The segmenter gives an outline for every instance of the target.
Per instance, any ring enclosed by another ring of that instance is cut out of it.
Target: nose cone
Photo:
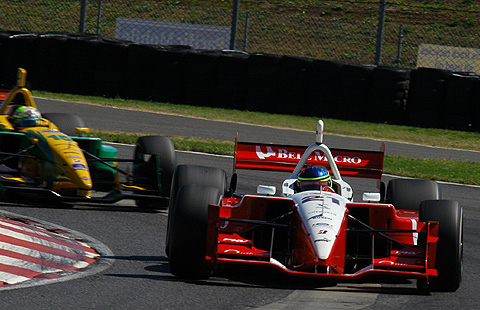
[[[92,182],[90,173],[88,167],[85,163],[75,163],[71,165],[73,166],[72,167],[76,177],[73,178],[75,183],[77,184],[79,188],[88,190],[92,189]]]

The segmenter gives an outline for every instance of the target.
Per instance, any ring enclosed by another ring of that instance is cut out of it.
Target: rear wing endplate
[[[301,158],[307,148],[300,146],[240,142],[237,135],[235,146],[234,172],[238,169],[247,169],[292,172]],[[341,176],[381,179],[383,171],[385,145],[383,142],[379,151],[363,151],[340,149],[330,149]],[[323,152],[315,151],[310,156],[305,165],[322,165],[330,168],[330,166]]]

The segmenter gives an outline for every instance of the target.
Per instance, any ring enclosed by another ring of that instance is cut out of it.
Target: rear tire
[[[394,179],[389,181],[387,188],[386,198],[386,202],[392,204],[396,209],[403,210],[412,210],[419,211],[420,203],[425,200],[440,200],[442,197],[440,188],[437,182],[429,180],[415,179]]]
[[[139,138],[136,143],[134,154],[134,179],[136,184],[158,193],[162,196],[167,197],[170,195],[172,178],[176,167],[176,158],[174,144],[168,137],[160,136],[145,136]],[[157,200],[150,200],[140,199],[136,201],[138,207],[153,209],[166,208],[168,204],[159,204]]]
[[[207,242],[208,212],[208,204],[219,204],[222,196],[221,192],[218,188],[205,186],[194,184],[183,185],[179,190],[178,196],[175,202],[175,213],[169,214],[170,230],[169,260],[171,273],[178,277],[190,279],[205,279],[209,278],[212,272],[212,268],[208,267],[205,259]]]
[[[419,221],[423,222],[428,221],[438,221],[439,225],[438,240],[435,267],[438,272],[438,276],[432,279],[430,286],[440,291],[453,292],[459,288],[461,282],[463,265],[463,210],[461,206],[457,201],[443,200],[428,200],[421,203],[419,215]]]
[[[57,126],[61,132],[70,136],[77,136],[76,131],[75,133],[75,128],[80,127],[82,128],[86,126],[83,120],[80,116],[70,114],[62,113],[43,113],[42,117],[49,120]]]

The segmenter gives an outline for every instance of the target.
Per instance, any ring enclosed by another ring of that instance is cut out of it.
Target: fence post
[[[81,7],[80,18],[79,29],[79,33],[84,34],[85,32],[86,17],[87,5],[87,0],[81,0]]]
[[[377,38],[376,50],[375,61],[375,65],[379,66],[381,63],[382,44],[383,42],[383,34],[385,22],[386,0],[380,0],[380,5],[378,21]]]
[[[403,38],[403,25],[400,25],[399,30],[398,47],[397,56],[397,60],[396,64],[397,66],[397,70],[400,67],[401,53]]]
[[[230,46],[230,50],[235,50],[236,41],[237,27],[238,23],[239,5],[240,0],[233,0],[233,7],[232,20],[231,31]]]
[[[99,35],[100,33],[101,13],[102,15],[102,0],[99,0],[97,17],[97,27],[96,34]]]
[[[245,25],[244,38],[244,42],[243,51],[246,52],[247,52],[248,33],[249,23],[250,16],[250,12],[247,12],[246,15]]]

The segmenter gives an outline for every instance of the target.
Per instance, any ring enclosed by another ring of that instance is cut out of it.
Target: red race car
[[[290,276],[338,282],[351,282],[363,280],[371,276],[399,277],[417,279],[417,286],[421,289],[445,291],[456,291],[461,283],[463,247],[463,209],[457,201],[442,200],[440,188],[435,181],[412,179],[393,179],[385,186],[381,180],[383,169],[384,147],[379,151],[354,151],[328,148],[323,142],[323,121],[318,121],[316,140],[309,148],[252,143],[236,142],[234,169],[231,182],[227,186],[226,173],[222,169],[180,164],[174,173],[169,211],[166,249],[172,274],[185,279],[208,279],[217,265],[248,265],[274,268]],[[256,195],[240,195],[235,193],[237,169],[257,169],[275,171],[288,171],[292,174],[283,182],[281,195],[275,196],[276,187],[259,185]],[[341,176],[372,178],[379,179],[379,192],[363,193],[363,202],[353,202],[353,189]]]

